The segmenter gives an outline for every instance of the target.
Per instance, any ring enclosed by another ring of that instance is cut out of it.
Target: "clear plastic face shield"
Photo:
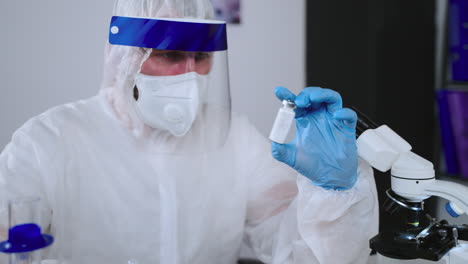
[[[227,55],[226,26],[224,22],[211,20],[176,18],[143,18],[114,16],[111,21],[109,39],[109,44],[136,47],[145,53],[140,69],[135,78],[133,89],[133,106],[138,116],[151,131],[151,135],[158,146],[156,151],[164,153],[196,153],[216,150],[222,146],[229,132],[230,120],[230,100]]]

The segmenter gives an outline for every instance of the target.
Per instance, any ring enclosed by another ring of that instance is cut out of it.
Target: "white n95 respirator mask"
[[[138,74],[135,80],[135,84],[138,91],[138,96],[135,102],[137,112],[143,122],[152,127],[158,129],[166,130],[175,136],[184,136],[190,129],[197,115],[200,103],[200,97],[206,89],[207,83],[207,75],[201,75],[195,72],[191,72],[183,74],[170,76],[151,76],[142,74]]]

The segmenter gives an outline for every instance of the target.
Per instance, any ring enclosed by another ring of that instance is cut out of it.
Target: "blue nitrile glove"
[[[281,100],[293,100],[296,105],[296,134],[294,140],[287,144],[272,143],[272,153],[274,158],[290,166],[309,179],[316,185],[328,189],[345,190],[353,187],[357,179],[357,152],[355,130],[357,119],[356,113],[350,109],[342,108],[342,100],[340,95],[334,91],[317,87],[307,87],[297,97],[285,87],[276,87],[275,94]]]

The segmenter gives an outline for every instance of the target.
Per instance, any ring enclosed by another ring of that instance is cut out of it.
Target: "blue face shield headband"
[[[195,51],[202,52],[209,52],[227,50],[226,24],[220,21],[206,20],[168,19],[161,18],[155,19],[113,16],[111,20],[109,36],[109,43],[115,45],[120,45],[165,50]]]

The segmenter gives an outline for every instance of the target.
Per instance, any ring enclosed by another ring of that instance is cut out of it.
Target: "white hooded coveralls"
[[[57,242],[49,249],[48,258],[68,259],[72,263],[127,263],[130,259],[142,264],[171,262],[176,263],[236,263],[244,233],[259,258],[266,263],[365,263],[369,254],[368,241],[377,231],[377,203],[375,185],[371,168],[360,161],[358,181],[352,189],[345,191],[326,190],[313,185],[310,181],[271,157],[269,143],[243,118],[234,118],[229,139],[222,152],[189,157],[157,153],[158,145],[150,140],[143,141],[133,135],[115,115],[104,96],[100,94],[90,99],[54,108],[30,120],[14,134],[12,141],[0,155],[0,186],[3,200],[14,195],[39,195],[47,204],[51,214],[47,223]]]

